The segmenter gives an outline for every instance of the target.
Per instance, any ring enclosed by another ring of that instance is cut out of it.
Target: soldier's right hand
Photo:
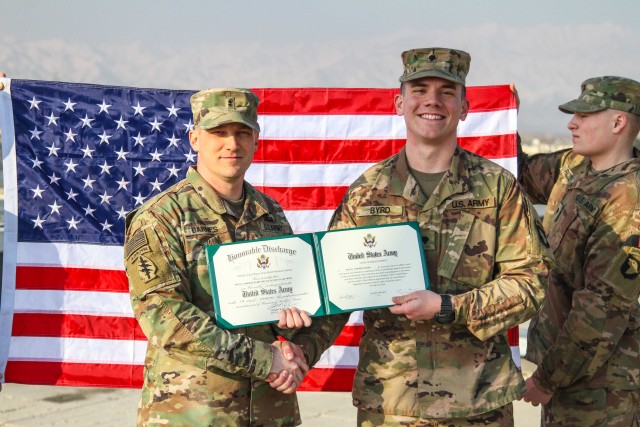
[[[285,394],[289,394],[293,393],[303,380],[309,369],[308,365],[300,348],[292,343],[283,343],[279,341],[275,341],[272,345],[275,347],[273,355],[274,357],[270,373],[266,380],[270,383],[271,387]]]
[[[442,300],[440,295],[428,290],[421,290],[412,292],[406,295],[392,297],[392,302],[396,305],[389,307],[390,312],[397,314],[402,314],[411,320],[431,320],[440,310]]]

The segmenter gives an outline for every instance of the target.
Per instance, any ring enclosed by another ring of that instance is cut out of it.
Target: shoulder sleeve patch
[[[608,267],[602,278],[606,282],[616,289],[623,297],[635,300],[640,292],[640,288],[638,280],[640,276],[640,247],[630,245],[627,243],[638,243],[639,235],[632,235],[626,239],[622,247],[615,256],[607,260]]]
[[[145,227],[135,231],[125,244],[125,266],[129,282],[130,290],[140,297],[159,288],[179,282],[180,278],[176,272],[173,257],[180,257],[179,253],[170,253],[163,246],[167,241],[167,237],[150,227]]]
[[[640,234],[633,234],[626,239],[623,245],[623,250],[627,255],[621,266],[620,271],[621,275],[626,279],[635,280],[638,278],[640,271]]]
[[[147,238],[146,234],[143,229],[138,229],[131,238],[127,239],[124,249],[124,257],[126,261],[133,256],[139,255],[147,252],[150,250],[149,246],[149,242]]]
[[[630,280],[636,280],[640,274],[640,259],[638,255],[633,253],[628,253],[627,257],[622,263],[620,269],[620,273],[623,278]]]
[[[630,248],[636,248],[640,249],[640,234],[630,235],[626,240],[623,246]]]
[[[155,264],[148,258],[142,255],[137,258],[136,267],[137,273],[140,279],[141,280],[146,283],[156,278],[157,276],[157,268]]]

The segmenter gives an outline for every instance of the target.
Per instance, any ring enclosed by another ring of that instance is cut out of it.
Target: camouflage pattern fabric
[[[359,409],[357,413],[357,425],[360,427],[372,427],[376,426],[393,427],[470,427],[474,426],[491,427],[514,427],[513,404],[510,403],[499,408],[479,415],[467,418],[443,419],[425,419],[379,413],[368,412]]]
[[[582,427],[638,427],[640,423],[640,390],[633,391],[581,388],[583,389],[563,389],[554,394],[550,402],[543,407],[542,414],[542,421],[544,426]],[[582,409],[576,411],[576,407]]]
[[[546,304],[529,328],[526,358],[538,365],[533,381],[545,392],[555,394],[545,413],[554,420],[564,419],[571,425],[605,425],[589,421],[592,415],[597,419],[601,414],[595,405],[584,405],[585,396],[602,394],[602,390],[635,392],[640,388],[640,154],[636,149],[633,159],[604,171],[594,173],[589,160],[570,151],[525,157],[519,181],[535,202],[547,204],[544,226],[558,266],[551,272]],[[581,419],[583,423],[569,423],[569,419]],[[622,398],[620,405],[626,405],[630,401]],[[571,401],[571,395],[581,398]],[[592,396],[594,402],[602,397]],[[638,399],[634,410],[638,411]]]
[[[578,112],[587,113],[601,111],[609,108],[640,115],[640,83],[630,79],[614,76],[606,76],[592,78],[585,81],[581,84],[582,93],[578,98],[569,102],[559,106],[560,110],[566,113],[574,113]]]
[[[259,102],[258,96],[248,89],[238,88],[212,88],[199,91],[191,96],[190,100],[193,116],[194,124],[205,130],[209,129],[229,123],[242,123],[248,126],[257,132],[261,132],[257,119],[257,110]]]
[[[465,85],[466,77],[469,71],[471,58],[468,53],[460,50],[445,48],[423,48],[419,49],[414,49],[403,52],[401,56],[404,67],[403,75],[399,79],[400,83],[415,79],[426,77],[437,77]]]
[[[149,341],[145,360],[144,381],[138,416],[138,426],[294,426],[300,423],[296,395],[283,395],[263,381],[271,367],[273,354],[271,344],[280,334],[304,346],[305,354],[311,365],[320,357],[320,348],[328,348],[333,333],[323,328],[320,321],[301,331],[280,331],[271,325],[225,330],[216,326],[204,246],[292,233],[280,205],[244,182],[245,202],[243,216],[236,222],[231,220],[221,199],[193,167],[184,180],[149,200],[127,216],[125,250],[125,261],[134,313]]]
[[[456,318],[453,324],[439,324],[434,321],[413,321],[382,308],[364,312],[365,329],[360,345],[360,357],[353,388],[353,404],[364,411],[419,418],[465,418],[481,414],[508,404],[523,395],[525,386],[521,373],[513,362],[507,336],[508,329],[528,319],[538,311],[544,299],[546,281],[551,260],[536,213],[509,172],[489,161],[457,147],[449,170],[428,200],[409,171],[404,149],[398,154],[370,168],[352,184],[331,221],[330,229],[414,221],[419,221],[432,291],[451,294]],[[330,320],[337,322],[338,315]]]

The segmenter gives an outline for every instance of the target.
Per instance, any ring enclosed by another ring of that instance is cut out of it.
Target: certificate
[[[430,288],[418,225],[415,221],[404,223],[302,234],[219,245],[206,246],[206,250],[216,319],[220,326],[230,328],[276,322],[282,309],[294,306],[316,316],[391,306],[391,297]]]
[[[413,222],[369,227],[362,227],[322,233],[317,233],[322,255],[320,260],[324,275],[324,284],[329,314],[388,306],[393,305],[392,297],[430,288],[418,224]]]
[[[302,234],[219,245],[206,246],[209,273],[211,279],[214,308],[218,325],[228,328],[266,323],[277,322],[280,310],[294,306],[316,316],[324,315],[324,310],[316,267],[312,234]]]

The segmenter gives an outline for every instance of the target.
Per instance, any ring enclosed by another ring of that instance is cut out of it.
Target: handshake
[[[270,372],[265,380],[269,383],[271,387],[285,394],[292,394],[302,382],[310,369],[301,347],[289,341],[281,341],[277,340],[272,343],[273,349],[273,360]],[[304,311],[299,311],[294,307],[281,311],[279,321],[277,326],[282,329],[291,329],[311,326],[312,321],[309,315]]]

